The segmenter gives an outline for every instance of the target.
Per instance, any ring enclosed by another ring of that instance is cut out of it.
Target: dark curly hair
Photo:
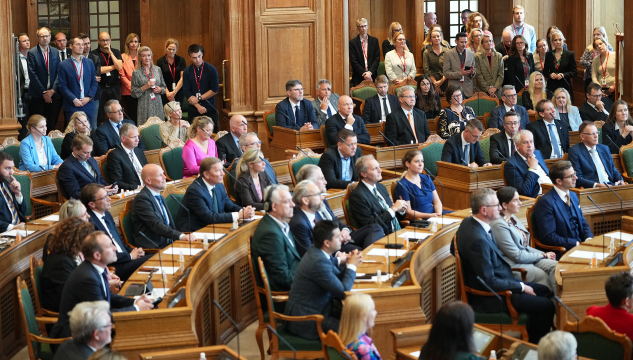
[[[89,222],[85,222],[77,217],[72,217],[60,221],[51,235],[49,240],[49,244],[48,248],[51,253],[57,253],[72,257],[81,252],[82,242],[89,234],[95,231],[95,228],[93,224]]]

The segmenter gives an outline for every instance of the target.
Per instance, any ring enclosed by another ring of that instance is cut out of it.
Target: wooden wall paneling
[[[13,21],[12,28],[13,32],[16,36],[21,33],[29,33],[28,24],[28,19],[27,14],[29,5],[26,1],[22,0],[11,0],[11,8],[12,12],[11,16]]]
[[[512,23],[512,13],[513,3],[506,0],[488,0],[483,8],[480,3],[479,8],[486,18],[489,24],[489,30],[493,35],[495,44],[502,41],[502,34],[504,28]]]
[[[20,127],[15,116],[15,81],[13,61],[13,56],[14,52],[13,48],[14,44],[12,38],[13,26],[11,16],[4,16],[0,18],[0,141],[5,138],[11,136],[17,136],[17,131]],[[11,1],[0,1],[0,14],[11,14]]]
[[[631,59],[633,56],[633,21],[630,20],[633,19],[633,2],[629,1],[624,1],[624,15],[625,23],[619,25],[620,30],[625,34],[623,53],[623,59]],[[626,101],[631,105],[633,102],[633,67],[629,66],[624,66],[623,77],[622,99]]]
[[[414,24],[416,42],[412,44],[413,49],[409,49],[413,52],[417,69],[417,73],[418,75],[423,73],[423,59],[421,54],[423,47],[423,43],[425,39],[424,32],[424,0],[414,0],[413,7],[411,23]]]

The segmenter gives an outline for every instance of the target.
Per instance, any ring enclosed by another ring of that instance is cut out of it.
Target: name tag
[[[172,90],[173,92],[176,88],[176,83],[174,83],[176,82],[172,83]]]
[[[465,81],[464,76],[461,76],[460,78],[460,82],[463,83]]]
[[[151,100],[155,100],[156,98],[155,94],[153,92],[151,93],[150,94],[150,98]]]
[[[200,100],[201,96],[201,93],[197,92],[199,93],[196,93],[196,97]]]
[[[529,79],[526,79],[524,83],[526,88],[529,86]]]
[[[107,76],[109,76],[107,77],[111,76],[111,72],[108,72],[104,75]]]
[[[603,78],[602,81],[602,85],[603,87],[607,85],[606,80],[606,78]]]

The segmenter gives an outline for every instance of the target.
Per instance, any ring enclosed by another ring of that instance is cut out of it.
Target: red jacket
[[[603,320],[610,328],[618,333],[627,335],[629,339],[633,339],[633,315],[623,308],[615,308],[610,304],[599,307],[594,305],[586,310],[586,315],[597,317]]]

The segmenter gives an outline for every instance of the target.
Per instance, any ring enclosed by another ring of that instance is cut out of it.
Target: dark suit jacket
[[[507,52],[505,47],[504,46],[503,41],[501,41],[495,46],[495,50],[501,54],[503,56],[507,55]],[[509,50],[510,47],[506,48]]]
[[[104,289],[101,276],[91,262],[85,261],[72,272],[65,284],[60,304],[59,318],[50,333],[51,338],[71,337],[68,314],[79,302],[108,300],[108,296],[104,293]],[[111,311],[135,311],[134,303],[134,299],[110,293],[110,303]],[[110,292],[107,282],[105,285],[105,291]]]
[[[416,139],[414,135],[408,119],[404,111],[401,106],[397,106],[386,118],[385,131],[385,136],[395,144],[393,145],[404,145],[414,143],[416,143]],[[428,125],[425,112],[422,111],[414,107],[412,110],[414,124],[417,137],[417,143],[423,143],[431,134]],[[389,147],[392,144],[386,143]]]
[[[270,286],[272,291],[289,291],[294,278],[297,267],[301,259],[298,252],[291,232],[288,233],[290,241],[286,237],[277,222],[267,213],[260,221],[255,231],[251,241],[251,254],[253,264],[258,264],[258,258],[261,257],[266,269]],[[259,286],[263,286],[259,269],[259,266],[254,266],[256,280]]]
[[[117,147],[108,154],[107,159],[107,166],[110,179],[111,182],[117,182],[118,187],[125,190],[136,190],[141,184],[138,174],[126,150],[122,147]],[[133,149],[134,153],[142,167],[148,163],[143,151],[137,147]]]
[[[239,212],[241,208],[230,200],[223,185],[219,184],[215,185],[216,200],[219,213],[212,212],[212,197],[202,177],[198,177],[188,188],[182,200],[183,205],[191,211],[191,227],[189,227],[189,220],[187,211],[180,211],[177,223],[180,230],[184,232],[196,231],[210,224],[229,223],[233,223],[232,212]]]
[[[540,151],[545,159],[550,159],[553,151],[549,136],[549,132],[544,120],[540,119],[531,123],[525,128],[533,133],[535,148]],[[569,149],[569,134],[567,124],[555,119],[554,121],[560,140],[562,149],[564,153],[567,153]]]
[[[156,200],[148,188],[144,187],[135,197],[132,204],[131,214],[132,218],[133,238],[132,244],[137,247],[155,249],[157,246],[149,242],[139,233],[142,232],[156,243],[161,249],[170,244],[175,240],[178,240],[181,234],[176,228],[176,224],[167,206],[164,207],[169,221],[169,226],[165,222],[161,211]]]
[[[490,116],[488,120],[488,128],[497,128],[504,133],[504,116],[506,113],[505,105],[503,103],[496,107],[491,111]],[[514,106],[516,112],[520,115],[520,121],[521,129],[526,129],[527,125],[530,123],[529,116],[526,109],[524,107],[519,105]]]
[[[41,292],[40,297],[42,307],[50,311],[59,312],[64,286],[67,280],[71,275],[74,270],[78,266],[72,257],[52,252],[46,257],[42,271],[41,278]]]
[[[441,161],[443,161],[466,166],[474,161],[480,166],[482,166],[488,162],[485,157],[478,141],[471,145],[470,154],[470,159],[465,159],[465,156],[461,137],[462,133],[456,133],[449,138],[445,143],[442,152]],[[467,164],[464,163],[465,160]]]
[[[539,177],[536,173],[529,171],[528,164],[522,158],[517,151],[513,156],[509,158],[509,162],[506,162],[504,170],[504,174],[509,186],[515,187],[520,195],[536,198],[538,195],[540,188],[538,181]],[[535,150],[534,153],[541,167],[549,177],[549,171],[539,150]]]
[[[242,151],[238,147],[231,133],[229,133],[223,136],[216,141],[216,143],[218,154],[218,158],[222,159],[225,158],[226,160],[225,166],[228,167],[232,163],[234,159],[242,157]]]
[[[496,165],[506,161],[497,151],[501,152],[501,153],[505,158],[509,158],[511,155],[511,149],[504,129],[499,133],[495,134],[490,137],[490,150],[489,154],[491,161],[491,163]]]
[[[59,347],[55,353],[53,360],[86,360],[93,354],[93,350],[87,345],[88,344],[75,342],[72,338],[63,342]]]
[[[342,180],[342,164],[341,157],[338,150],[338,146],[330,146],[322,155],[319,161],[318,166],[320,167],[327,182],[327,189],[346,189],[349,183],[358,180],[358,176],[355,171],[355,164],[358,158],[362,156],[362,149],[357,146],[356,153],[351,157],[350,166],[351,181]]]
[[[300,118],[295,123],[295,111],[288,97],[280,101],[276,106],[275,118],[276,120],[276,125],[287,128],[297,130],[307,123],[312,123],[314,130],[319,128],[313,106],[311,102],[304,98],[299,105],[301,114]]]
[[[554,92],[557,89],[561,87],[567,89],[570,94],[572,104],[574,98],[573,93],[573,89],[570,88],[572,80],[577,74],[577,66],[574,52],[564,49],[562,53],[558,69],[556,67],[556,62],[554,54],[549,50],[546,54],[544,65],[543,74],[547,80],[547,90]],[[551,79],[550,76],[553,73],[561,73],[564,77],[564,79],[558,80]]]
[[[350,195],[349,200],[350,208],[355,210],[350,214],[356,221],[360,228],[369,224],[378,224],[383,228],[385,235],[392,234],[392,214],[381,206],[379,201],[370,189],[360,180],[358,185]],[[384,185],[380,183],[376,183],[377,190],[383,198],[389,209],[393,204],[388,191]]]
[[[360,39],[360,35],[358,35],[349,41],[349,58],[352,69],[352,82],[351,86],[355,86],[364,80],[362,74],[369,70],[372,74],[372,81],[374,81],[378,75],[377,73],[380,60],[380,47],[378,39],[369,35],[368,36],[367,61],[367,70],[365,66],[364,54]]]
[[[98,165],[95,159],[91,157],[87,161],[97,176],[93,177],[80,162],[78,159],[71,155],[66,159],[58,169],[57,176],[63,195],[68,199],[72,198],[79,199],[81,190],[85,185],[92,183],[97,183],[106,186],[108,185],[103,178]]]
[[[48,50],[49,54],[49,63],[48,72],[42,51],[39,45],[36,45],[28,51],[27,58],[27,66],[29,74],[29,85],[28,94],[33,98],[42,99],[44,91],[52,89],[58,92],[57,83],[57,74],[60,61],[58,54],[58,50],[49,46]],[[50,73],[50,82],[47,87],[48,78]]]
[[[607,122],[608,115],[603,112],[599,112],[586,101],[579,107],[579,112],[580,116],[583,121],[587,120],[593,122],[599,120]],[[608,97],[604,97],[600,100],[604,102],[604,109],[608,112],[611,110],[613,103]]]
[[[69,112],[84,111],[90,116],[94,114],[95,104],[92,100],[82,107],[76,107],[73,102],[74,99],[80,99],[81,91],[80,85],[72,58],[68,58],[59,65],[58,74],[58,88],[63,98],[63,111]],[[82,58],[83,74],[84,97],[94,98],[96,94],[98,86],[95,76],[95,68],[93,62],[86,58]]]
[[[62,144],[60,157],[65,161],[72,153],[72,142],[77,133],[71,132],[64,136]],[[91,154],[92,157],[96,156],[100,153],[106,153],[100,149],[100,144],[96,134],[96,130],[91,130],[90,135],[91,141],[92,139],[94,144]]]
[[[325,135],[330,145],[331,146],[335,146],[337,141],[338,132],[344,128],[346,124],[346,119],[343,119],[339,112],[325,121]],[[360,144],[369,144],[371,140],[369,134],[361,117],[353,114],[355,120],[352,126],[354,132],[357,136],[357,142]]]
[[[337,330],[339,321],[330,316],[334,298],[342,300],[346,298],[345,291],[350,291],[354,283],[356,272],[346,267],[339,268],[334,265],[332,258],[325,255],[322,250],[312,245],[304,256],[297,269],[290,291],[288,301],[285,308],[285,314],[291,316],[302,316],[316,314],[324,315],[323,329]],[[310,339],[318,339],[319,337],[314,320],[305,322],[286,322],[288,331],[303,338]]]
[[[569,154],[568,159],[572,164],[578,178],[576,182],[576,187],[592,188],[599,180],[597,169],[592,157],[584,144],[580,142],[569,149]],[[609,182],[614,183],[623,180],[622,176],[615,167],[609,148],[606,145],[598,144],[596,146],[599,156],[608,175]]]
[[[525,87],[525,74],[522,61],[521,61],[520,57],[513,56],[509,56],[504,62],[504,85],[513,85],[518,93],[522,89]],[[528,53],[527,60],[529,70],[527,74],[529,79],[530,74],[534,71],[534,61],[532,53]],[[548,76],[548,81],[550,80]]]
[[[116,242],[123,251],[124,252],[117,252],[118,261],[130,260],[130,253],[133,249],[133,248],[123,243],[118,232],[111,234],[115,237],[111,239]],[[89,220],[95,227],[96,231],[102,231],[108,234],[109,232],[103,224],[97,217],[98,215],[88,208],[87,212],[90,216]],[[108,210],[104,215],[106,217],[106,221],[112,223],[110,224],[115,225],[114,219]]]
[[[265,189],[272,184],[272,183],[266,172],[259,173],[260,190],[262,194],[262,200],[259,199],[256,187],[249,172],[243,172],[235,183],[235,194],[236,204],[245,207],[250,205],[259,211],[263,210],[263,194]]]
[[[11,212],[8,207],[4,199],[4,196],[0,196],[0,230],[5,232],[11,222],[12,222],[12,217]],[[24,214],[26,213],[26,198],[23,197],[22,204],[18,204],[15,197],[15,195],[7,186],[7,189],[18,212],[18,218],[20,222],[25,222]]]
[[[615,126],[610,122],[606,122],[602,128],[602,143],[608,146],[612,154],[619,154],[620,147],[627,145],[633,142],[633,138],[631,134],[629,134],[625,137],[621,136],[620,130],[615,131]]]
[[[269,178],[272,184],[278,184],[278,179],[277,181],[276,173],[269,161],[267,159],[263,159],[266,164],[265,171]],[[237,164],[241,157],[240,155],[240,158],[235,159],[233,163],[235,165],[230,169],[229,173],[234,177],[236,177],[236,170]]]
[[[379,123],[381,119],[382,110],[381,109],[381,100],[378,94],[365,99],[365,104],[363,110],[362,117],[365,123]],[[392,111],[401,106],[396,96],[387,93],[387,101],[389,102],[389,106]]]
[[[118,135],[107,118],[96,130],[97,138],[100,144],[98,150],[99,151],[98,156],[106,154],[108,150],[117,147],[121,142],[120,136]],[[138,148],[145,152],[146,148],[141,138],[139,138]],[[121,123],[122,124],[127,123],[134,124],[134,122],[125,118]]]
[[[585,219],[582,213],[577,195],[573,192],[569,192],[571,204],[571,209],[573,217],[577,218],[579,226],[578,231],[579,238],[572,238],[571,235],[570,221],[568,217],[567,206],[560,197],[553,187],[551,190],[541,196],[536,204],[535,213],[536,220],[541,243],[553,246],[563,246],[568,250],[576,246],[576,242],[582,242],[589,238],[593,237],[590,228]]]

